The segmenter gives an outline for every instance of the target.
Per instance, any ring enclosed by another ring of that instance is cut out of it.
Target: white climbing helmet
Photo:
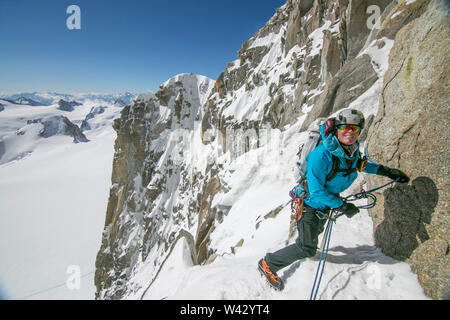
[[[364,128],[365,120],[364,116],[360,111],[353,109],[346,109],[341,111],[340,111],[336,118],[335,123],[336,127],[337,126],[344,124],[351,124],[359,126],[362,130]]]

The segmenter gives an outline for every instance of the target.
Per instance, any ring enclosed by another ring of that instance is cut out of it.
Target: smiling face
[[[356,132],[356,130],[342,130],[338,128],[337,133],[338,140],[343,144],[346,145],[353,145],[356,141],[359,135],[359,132]]]

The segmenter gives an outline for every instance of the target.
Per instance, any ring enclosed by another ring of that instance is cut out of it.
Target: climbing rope
[[[51,287],[46,288],[36,292],[28,294],[28,295],[20,297],[21,298],[15,298],[13,299],[20,300],[25,300],[37,295],[39,295],[43,293],[48,292],[61,287],[67,286],[67,281],[63,282],[65,283],[61,283]],[[95,271],[91,271],[91,272],[84,274],[80,276],[80,279],[95,273]]]
[[[312,289],[310,296],[310,300],[315,300],[318,292],[321,280],[323,274],[331,237],[331,233],[333,224],[337,218],[344,214],[341,212],[336,212],[333,208],[328,215],[321,211],[317,211],[319,219],[328,219],[328,220],[321,246],[321,252],[318,267],[316,271],[315,277]],[[350,195],[342,199],[347,202],[367,198],[373,200],[368,204],[356,207],[363,209],[368,209],[374,207],[377,199],[373,192],[383,188],[394,183],[400,179],[397,179],[376,188],[358,193]]]
[[[325,264],[327,257],[328,250],[331,237],[331,233],[334,220],[332,219],[334,210],[333,209],[330,213],[328,221],[324,235],[322,249],[317,270],[316,271],[313,287],[310,296],[310,300],[315,300],[318,292],[321,280],[324,270]]]
[[[368,209],[373,208],[376,204],[377,199],[373,192],[388,186],[398,181],[399,179],[398,177],[397,179],[390,181],[390,182],[375,188],[371,189],[367,191],[363,191],[359,193],[353,194],[346,197],[342,198],[343,201],[348,202],[354,201],[366,198],[372,200],[368,204],[360,206],[357,206],[358,208],[363,209]]]

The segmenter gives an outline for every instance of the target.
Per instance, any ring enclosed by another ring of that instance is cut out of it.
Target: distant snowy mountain
[[[76,132],[83,123],[83,129],[90,128],[89,123],[97,127],[104,126],[111,126],[113,118],[117,118],[122,108],[137,96],[130,93],[120,94],[98,94],[94,93],[68,94],[33,92],[35,93],[21,93],[0,97],[0,111],[2,111],[2,122],[0,126],[0,164],[22,158],[30,154],[41,138],[51,136],[47,133],[52,131],[52,135],[69,135],[73,137],[75,142],[89,141],[82,132]],[[92,110],[104,110],[109,109],[103,116],[94,118],[99,112],[93,113]],[[31,109],[26,107],[36,107]],[[69,116],[69,112],[74,113]]]
[[[4,99],[14,104],[26,105],[35,106],[39,106],[43,105],[43,103],[35,101],[31,99],[23,97],[24,96],[19,96],[18,98],[14,99]]]
[[[91,101],[104,101],[108,103],[113,103],[118,100],[122,100],[125,105],[131,103],[132,99],[136,97],[136,95],[128,92],[117,94],[89,93],[80,93],[68,94],[52,92],[33,92],[31,93],[0,94],[0,99],[5,99],[17,104],[22,104],[41,105],[48,106],[56,103],[60,100],[71,101],[77,101],[82,102],[90,100]]]
[[[21,97],[15,100],[4,99],[0,99],[3,109],[1,116],[2,121],[0,124],[0,143],[2,146],[0,154],[0,164],[23,158],[31,153],[41,139],[59,135],[67,135],[72,137],[74,142],[87,142],[89,139],[80,131],[80,127],[84,122],[84,128],[90,124],[97,127],[107,126],[111,127],[113,119],[118,117],[125,102],[117,103],[116,99],[108,96],[106,100],[92,99],[91,94],[88,99],[86,95],[84,101],[82,97],[79,102],[72,100],[67,101],[62,99],[57,100],[55,104],[46,106],[33,102],[32,104],[30,99]],[[97,111],[102,109],[102,113]]]

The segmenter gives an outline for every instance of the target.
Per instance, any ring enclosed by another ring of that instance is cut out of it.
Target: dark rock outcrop
[[[69,112],[74,110],[74,107],[81,105],[82,104],[75,101],[69,101],[69,102],[62,99],[61,98],[58,102],[58,109],[60,110],[67,111]]]

